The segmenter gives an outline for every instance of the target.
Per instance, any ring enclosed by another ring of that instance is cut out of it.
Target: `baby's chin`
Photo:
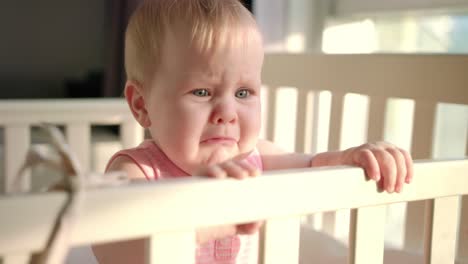
[[[202,162],[204,166],[205,165],[208,166],[218,164],[226,161],[234,157],[234,155],[224,148],[217,148],[207,155]]]

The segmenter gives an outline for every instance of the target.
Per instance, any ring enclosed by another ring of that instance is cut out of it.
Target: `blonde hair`
[[[254,18],[239,0],[145,0],[132,15],[126,30],[125,43],[125,68],[128,79],[144,83],[147,79],[157,68],[161,60],[162,49],[167,33],[174,28],[187,29],[190,35],[191,45],[202,52],[224,45],[228,38],[235,36],[235,32],[245,28],[257,28]]]

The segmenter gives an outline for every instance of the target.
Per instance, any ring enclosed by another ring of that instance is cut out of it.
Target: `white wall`
[[[21,0],[17,1],[3,1],[0,5],[0,32],[1,36],[0,47],[0,98],[17,97],[58,97],[63,95],[62,87],[64,78],[83,78],[87,70],[103,68],[106,34],[108,12],[106,7],[108,0],[85,0],[73,1],[51,0],[39,1],[29,0]]]

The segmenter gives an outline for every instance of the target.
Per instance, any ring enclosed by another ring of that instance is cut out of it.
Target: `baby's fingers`
[[[213,166],[204,167],[197,170],[194,174],[195,175],[211,177],[216,178],[226,178],[227,176],[227,175],[226,171],[219,166],[217,165],[211,165]]]
[[[238,165],[244,169],[248,174],[248,176],[253,177],[258,176],[260,173],[259,169],[255,166],[245,160],[240,160],[242,161],[238,161]]]
[[[381,180],[380,179],[380,171],[379,164],[374,154],[371,150],[367,149],[361,149],[360,151],[359,149],[358,160],[357,164],[363,168],[364,168],[366,174],[368,178],[377,181]]]
[[[403,149],[399,149],[402,154],[404,157],[406,169],[407,172],[405,176],[405,181],[406,183],[410,183],[412,181],[413,177],[413,160],[409,152]]]
[[[374,151],[380,167],[381,175],[383,178],[384,183],[383,188],[386,192],[392,193],[395,189],[397,174],[396,162],[392,155],[387,151],[381,150]]]
[[[264,222],[265,221],[259,221],[255,222],[249,223],[237,225],[237,233],[240,234],[251,234],[249,235],[256,233],[262,226]]]
[[[249,173],[241,164],[241,162],[228,161],[218,165],[227,173],[228,178],[229,177],[230,177],[238,179],[244,179],[248,177],[249,177]]]
[[[407,168],[404,155],[401,153],[400,149],[394,148],[388,148],[387,151],[393,158],[394,159],[394,163],[396,167],[396,173],[395,186],[394,190],[399,193],[401,190],[403,186],[407,173]]]

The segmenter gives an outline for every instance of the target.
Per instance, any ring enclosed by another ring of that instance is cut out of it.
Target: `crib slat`
[[[278,89],[275,87],[268,87],[267,97],[267,101],[268,105],[267,106],[267,112],[266,139],[270,140],[274,140],[275,135],[276,115],[275,117],[276,112],[277,102],[276,103],[277,93]]]
[[[299,259],[299,247],[300,225],[300,217],[290,217],[288,218],[280,218],[268,220],[265,224],[264,230],[263,245],[261,245],[260,254],[260,263],[265,264],[275,264],[294,263],[298,263]]]
[[[438,198],[431,201],[431,206],[427,208],[426,221],[426,229],[427,235],[425,239],[425,263],[436,264],[454,263],[456,248],[457,228],[459,200],[459,196],[454,196],[450,197]]]
[[[296,132],[295,151],[297,152],[304,153],[309,152],[311,148],[312,132],[312,120],[313,114],[312,99],[313,93],[303,89],[299,89],[298,95],[297,106]]]
[[[386,106],[387,98],[383,97],[374,96],[370,98],[369,106],[368,123],[367,141],[372,142],[383,140],[384,138],[385,120]]]
[[[319,140],[319,122],[321,113],[320,112],[320,91],[316,91],[318,92],[313,92],[311,95],[311,107],[310,111],[311,115],[311,119],[310,121],[312,125],[311,130],[312,137],[311,140],[311,147],[310,151],[311,153],[315,153],[319,152],[318,142]]]
[[[186,264],[195,263],[195,249],[196,243],[195,232],[185,231],[187,232],[179,231],[181,232],[160,233],[153,235],[149,240],[148,251],[147,264],[158,264],[162,263],[181,264]],[[194,254],[190,254],[191,251]]]
[[[351,215],[350,233],[349,242],[350,243],[349,250],[349,264],[374,264],[383,263],[384,243],[384,234],[385,226],[386,208],[385,204],[380,206],[366,207],[352,210]]]
[[[90,150],[91,140],[91,128],[89,122],[75,122],[67,124],[66,129],[68,143],[71,149],[76,155],[81,166],[84,171],[90,171],[90,158],[91,154]]]
[[[333,93],[332,96],[330,117],[329,138],[329,150],[339,150],[341,147],[341,134],[343,114],[344,100],[344,95],[340,93]],[[337,235],[336,214],[336,212],[324,212],[323,215],[323,230],[332,236]]]
[[[122,147],[125,148],[131,148],[136,146],[141,142],[143,141],[144,137],[144,130],[136,121],[132,120],[125,120],[121,125],[121,137]]]
[[[0,262],[0,263],[7,264],[25,264],[29,263],[30,257],[30,256],[25,254],[23,255],[8,255],[3,257],[3,259],[0,258],[0,260],[3,260],[3,262]]]
[[[435,121],[436,107],[436,102],[418,101],[415,106],[412,142],[411,152],[413,159],[427,159],[432,157],[433,145],[433,133]],[[405,224],[404,241],[404,245],[407,250],[417,251],[421,250],[423,243],[423,218],[425,207],[429,206],[426,201],[419,201],[417,202],[412,202],[407,204],[407,210]]]
[[[24,191],[29,190],[31,185],[30,172],[27,173],[21,182],[19,186],[20,190],[13,190],[13,183],[17,175],[18,171],[20,167],[24,161],[27,153],[30,146],[30,128],[28,124],[15,124],[13,125],[7,125],[5,128],[5,153],[8,153],[8,155],[4,155],[5,167],[5,172],[6,178],[4,178],[4,192],[8,193],[20,191]]]

